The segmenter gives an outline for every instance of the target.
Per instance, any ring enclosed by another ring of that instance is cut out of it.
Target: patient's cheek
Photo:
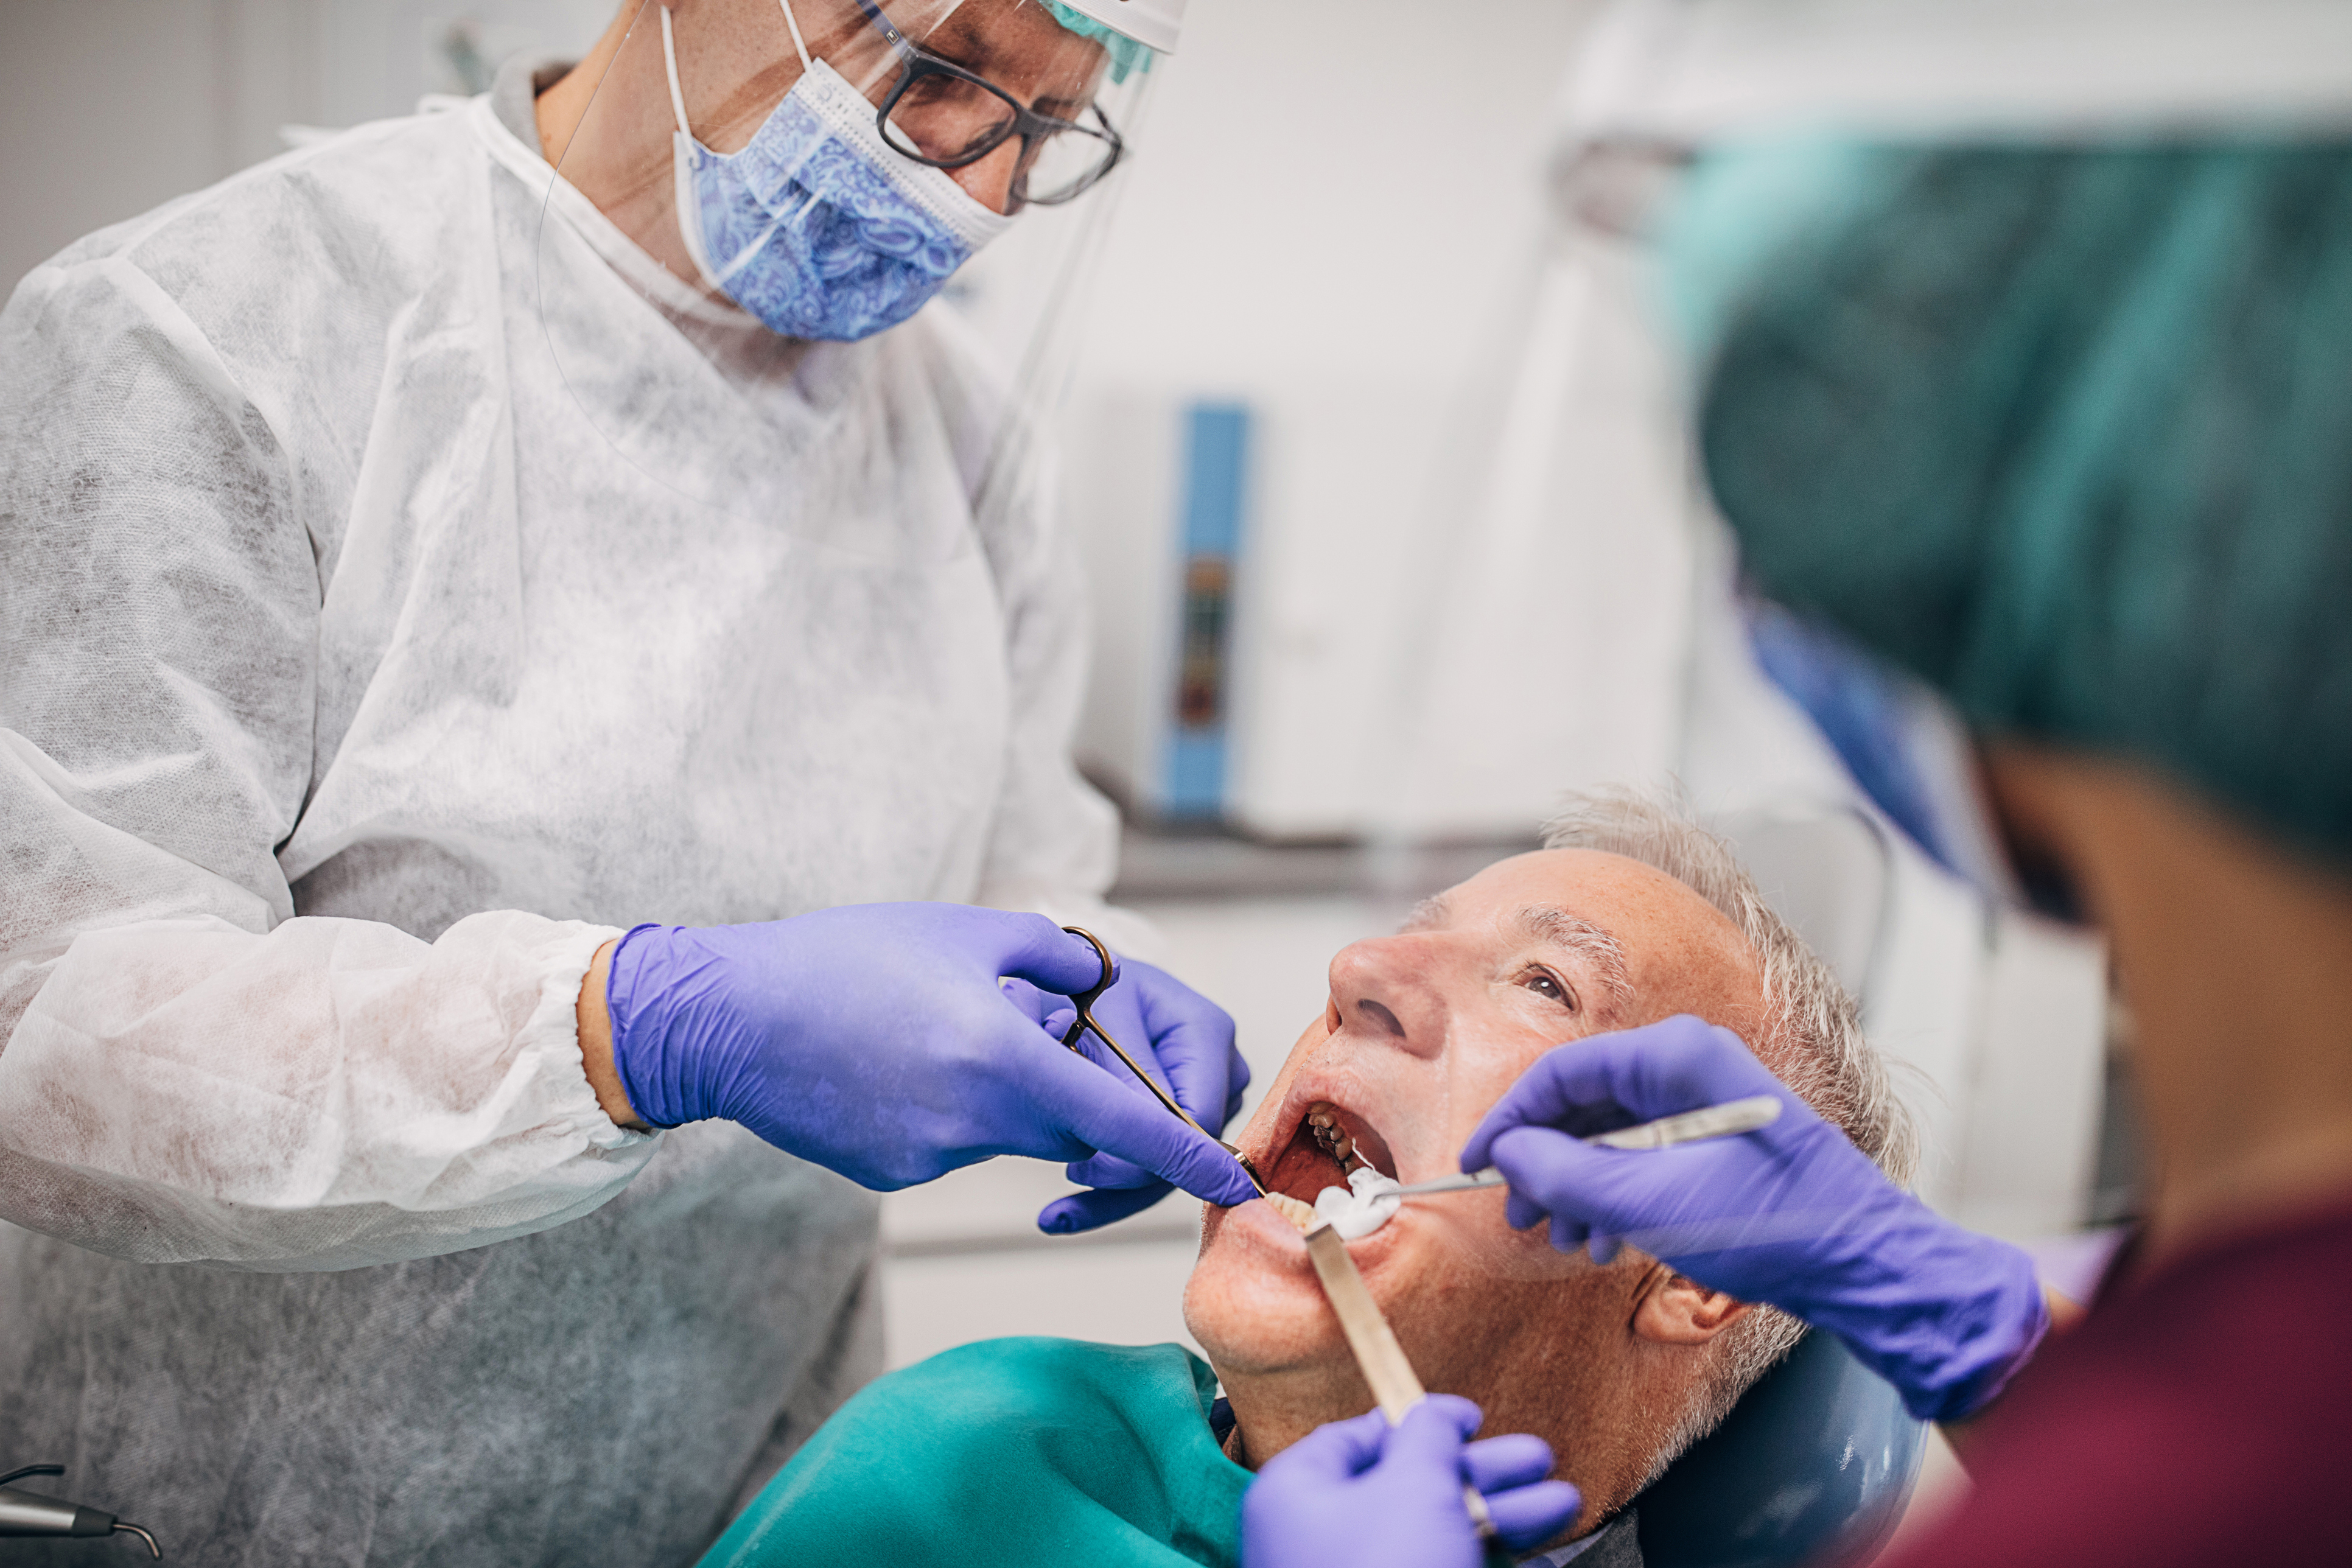
[[[1447,1256],[1447,1268],[1464,1277],[1520,1281],[1566,1279],[1591,1270],[1594,1266],[1581,1250],[1564,1255],[1550,1247],[1547,1229],[1540,1226],[1523,1232],[1510,1229],[1505,1215],[1507,1197],[1501,1191],[1463,1195],[1451,1201],[1448,1213],[1433,1226],[1433,1242]],[[1423,1202],[1424,1211],[1435,1205]]]

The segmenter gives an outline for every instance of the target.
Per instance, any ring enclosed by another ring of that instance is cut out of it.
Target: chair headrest
[[[1926,1426],[1907,1415],[1893,1387],[1862,1367],[1833,1337],[1815,1331],[1747,1393],[1716,1432],[1694,1446],[1634,1500],[1645,1568],[1780,1568],[1867,1561],[1891,1534],[1916,1482],[1924,1452]]]

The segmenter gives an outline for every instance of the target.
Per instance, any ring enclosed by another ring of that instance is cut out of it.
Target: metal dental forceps
[[[65,1472],[60,1465],[31,1465],[0,1476],[0,1537],[86,1538],[129,1532],[145,1542],[155,1559],[161,1560],[160,1547],[145,1529],[106,1512],[13,1487],[10,1483],[35,1475],[60,1476]]]
[[[1084,1034],[1090,1031],[1125,1065],[1168,1111],[1215,1142],[1234,1159],[1262,1197],[1267,1190],[1248,1157],[1233,1145],[1211,1135],[1091,1016],[1090,1006],[1118,981],[1117,965],[1103,942],[1083,928],[1066,926],[1062,929],[1088,942],[1096,950],[1101,962],[1101,977],[1095,986],[1072,997],[1077,1016],[1061,1042],[1074,1052],[1083,1054],[1079,1043]]]

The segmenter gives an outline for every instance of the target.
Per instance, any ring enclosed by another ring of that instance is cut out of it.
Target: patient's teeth
[[[1310,1205],[1286,1194],[1276,1192],[1266,1194],[1266,1201],[1302,1234],[1313,1228],[1319,1222],[1317,1211]]]

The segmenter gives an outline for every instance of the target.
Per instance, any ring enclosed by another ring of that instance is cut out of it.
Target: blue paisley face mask
[[[673,150],[679,225],[688,252],[708,286],[725,294],[780,335],[839,342],[864,339],[905,321],[933,298],[951,275],[1013,221],[974,199],[942,171],[914,163],[888,148],[877,127],[875,107],[824,61],[803,58],[804,73],[744,148],[731,154],[714,153],[691,136],[677,80],[669,12],[663,8],[663,38],[677,124]]]

